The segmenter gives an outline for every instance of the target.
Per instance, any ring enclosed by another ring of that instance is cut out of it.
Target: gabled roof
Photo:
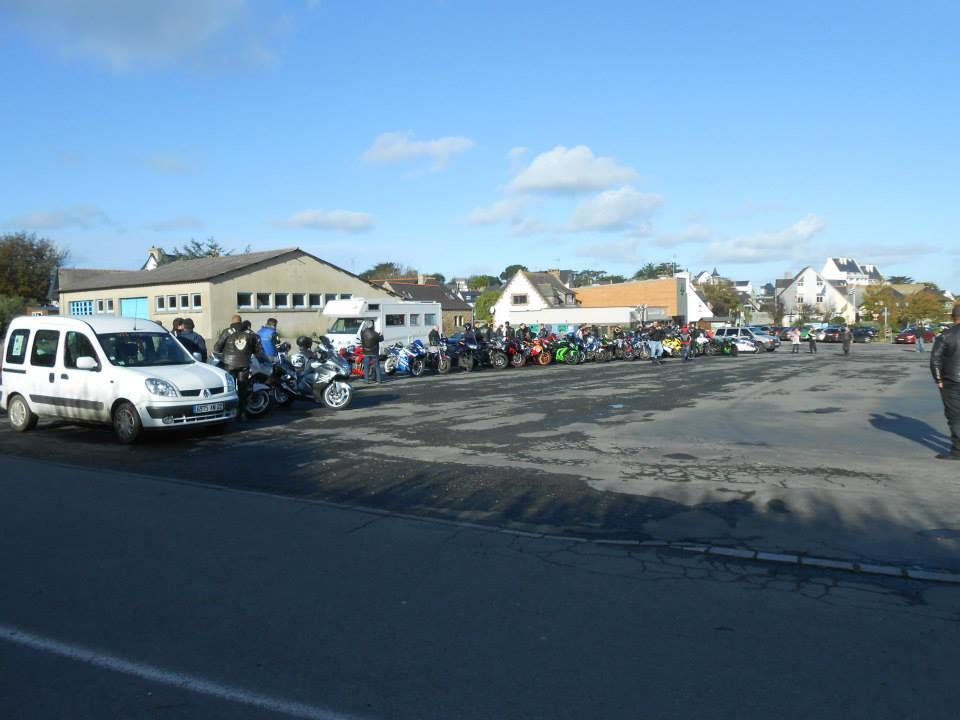
[[[558,278],[550,272],[541,272],[519,271],[516,276],[522,274],[548,305],[553,306],[565,305],[567,295],[576,295],[573,290],[568,287]]]
[[[60,269],[59,284],[61,292],[72,292],[105,289],[211,281],[233,273],[251,270],[257,265],[269,263],[289,256],[306,256],[357,279],[363,280],[350,272],[294,247],[274,250],[222,256],[180,260],[160,266],[153,270],[128,271],[118,270]],[[369,283],[371,287],[380,288]]]
[[[851,274],[865,274],[860,266],[854,258],[834,257],[831,260],[840,272]]]
[[[872,264],[863,264],[861,267],[865,274],[872,280],[882,281],[883,277],[879,270],[877,266]]]
[[[471,307],[464,301],[456,296],[445,286],[437,284],[422,284],[409,280],[387,280],[380,283],[384,288],[392,291],[406,299],[440,303],[442,310],[470,311]]]

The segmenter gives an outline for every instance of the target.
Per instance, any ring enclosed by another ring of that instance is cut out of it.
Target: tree
[[[68,251],[57,248],[51,240],[22,232],[0,236],[0,295],[17,297],[29,300],[41,300],[46,298],[50,287],[51,277],[66,261],[69,255]]]
[[[428,275],[424,275],[425,279],[431,279],[435,280],[439,284],[443,285],[446,281],[445,275],[441,273],[433,273]]]
[[[500,286],[498,278],[490,275],[472,275],[467,280],[467,285],[469,289],[482,291],[487,289],[487,288]]]
[[[402,264],[388,261],[378,263],[364,272],[359,274],[359,277],[365,280],[382,280],[412,276],[416,276],[418,271]]]
[[[651,279],[657,279],[663,277],[672,277],[674,274],[675,263],[660,263],[656,265],[652,263],[647,263],[634,274],[632,279],[638,280]]]
[[[605,275],[603,278],[604,281],[612,284],[615,283],[622,283],[626,281],[626,277],[622,275]]]
[[[945,305],[943,296],[939,291],[928,289],[923,289],[909,296],[904,304],[902,317],[901,319],[915,322],[919,324],[925,322],[938,322],[943,319],[945,312]]]
[[[807,303],[803,303],[796,308],[799,315],[799,323],[802,324],[810,322],[819,317],[817,309],[815,305]]]
[[[528,269],[525,265],[516,264],[507,266],[503,272],[499,276],[499,280],[506,282],[511,278],[519,271],[528,271]]]
[[[891,284],[912,284],[914,281],[912,277],[904,275],[895,275],[887,278],[887,282]]]
[[[182,248],[174,248],[173,253],[176,259],[192,259],[210,257],[218,257],[232,255],[234,251],[228,250],[220,245],[212,236],[205,241],[201,242],[193,238]]]
[[[865,291],[860,308],[863,314],[868,314],[874,319],[882,319],[886,309],[886,317],[893,326],[899,326],[904,302],[903,296],[888,285],[870,285]]]
[[[714,317],[722,317],[730,315],[740,309],[741,305],[741,301],[740,297],[735,290],[732,284],[728,283],[717,283],[703,286],[700,290],[710,304]]]
[[[18,316],[24,314],[27,304],[27,299],[18,296],[0,295],[0,339],[4,336],[6,327],[13,318]]]
[[[476,299],[475,306],[475,316],[477,321],[485,322],[489,322],[493,320],[492,308],[500,298],[502,294],[500,290],[490,290],[483,293]]]

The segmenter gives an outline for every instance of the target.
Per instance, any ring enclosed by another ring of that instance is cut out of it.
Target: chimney
[[[552,275],[558,279],[560,279],[560,269],[548,269],[547,273]]]

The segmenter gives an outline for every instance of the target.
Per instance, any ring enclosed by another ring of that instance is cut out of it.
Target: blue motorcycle
[[[397,372],[406,372],[412,377],[419,377],[423,375],[425,368],[425,362],[427,351],[421,340],[417,339],[405,347],[400,341],[387,349],[387,356],[384,362],[384,370],[389,376]]]

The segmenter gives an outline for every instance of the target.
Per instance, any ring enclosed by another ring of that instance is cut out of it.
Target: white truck
[[[329,323],[325,334],[336,349],[360,344],[360,334],[365,320],[373,320],[375,329],[383,335],[380,352],[383,357],[386,347],[400,341],[406,344],[416,338],[426,339],[431,329],[442,325],[442,309],[440,303],[382,298],[370,298],[354,297],[349,299],[331,300],[324,307],[322,313]]]

